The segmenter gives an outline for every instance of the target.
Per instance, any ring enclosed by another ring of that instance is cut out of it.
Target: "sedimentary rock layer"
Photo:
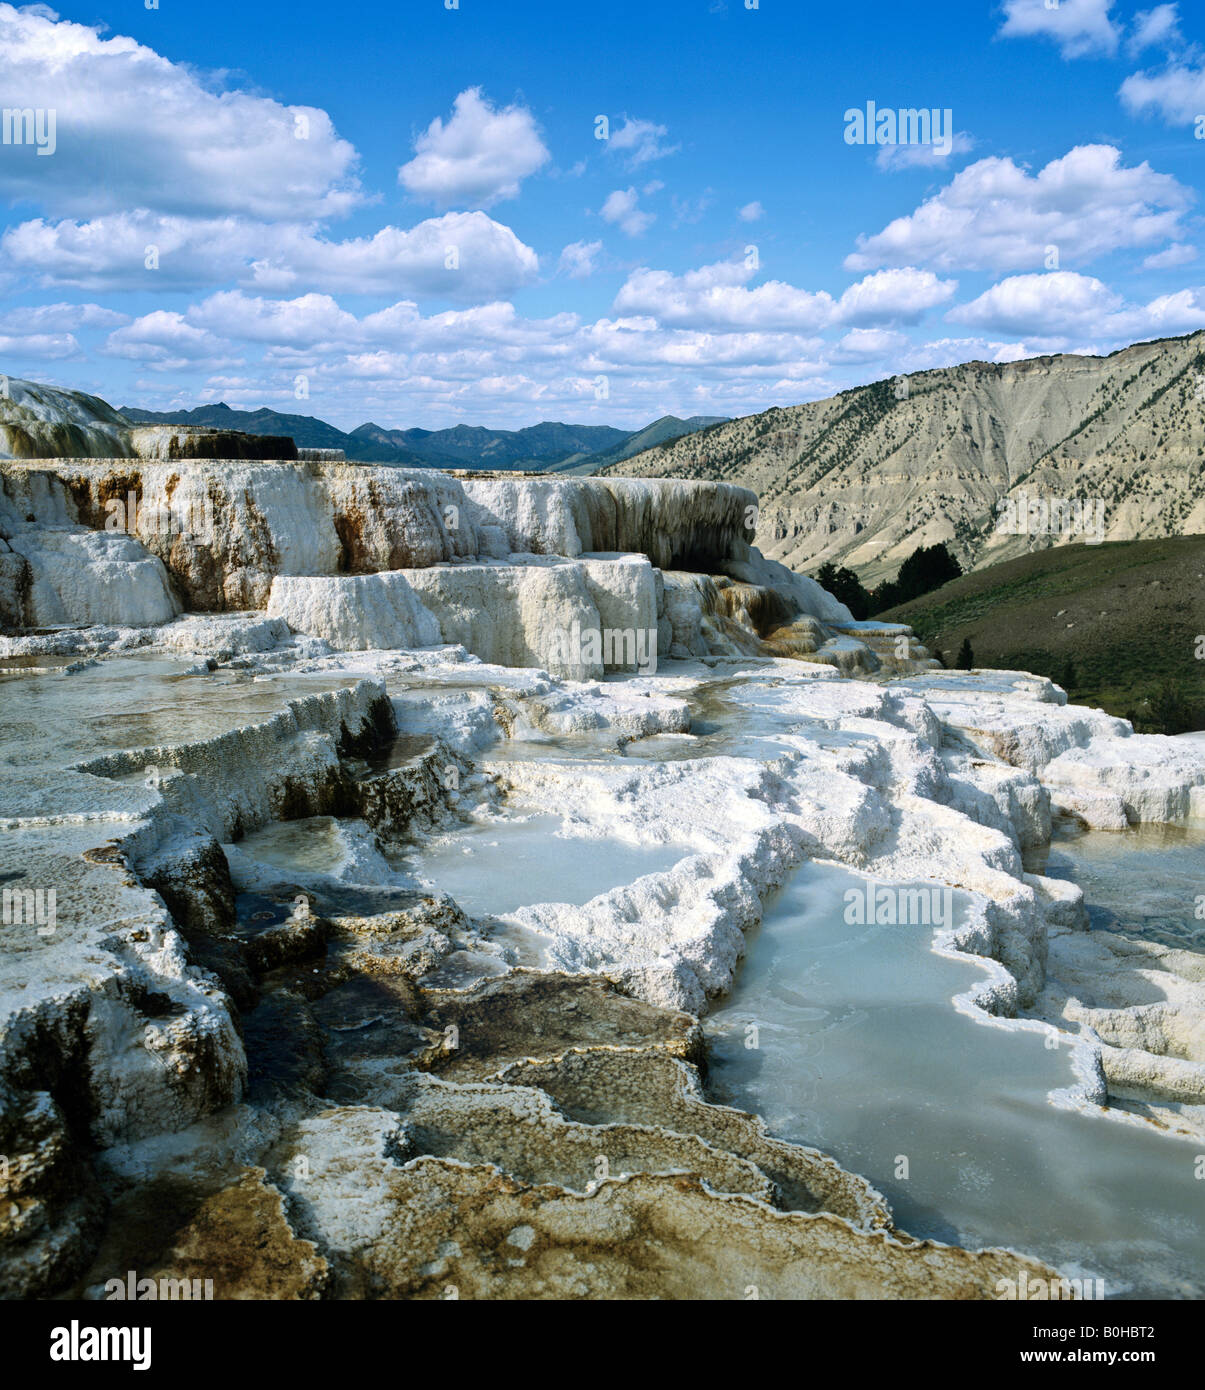
[[[813,570],[826,560],[854,567],[868,584],[893,575],[916,546],[946,542],[966,567],[980,567],[1062,541],[1119,540],[1205,532],[1205,483],[1200,461],[1205,447],[1205,423],[1196,389],[1205,361],[1205,336],[1197,334],[1136,345],[1105,357],[1049,356],[1008,363],[974,362],[872,383],[827,399],[730,421],[624,460],[607,474],[717,480],[752,487],[760,495],[762,549],[797,569]],[[1049,530],[1049,505],[1059,499],[1088,501],[1089,526]],[[1025,516],[1030,498],[1047,505],[1046,523],[1039,508],[1024,528],[1008,523],[1009,502]]]

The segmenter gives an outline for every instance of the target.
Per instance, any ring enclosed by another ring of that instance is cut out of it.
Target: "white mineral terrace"
[[[860,625],[816,585],[764,561],[752,546],[751,495],[733,487],[618,481],[475,480],[324,462],[180,464],[88,460],[0,464],[0,614],[0,887],[23,891],[24,915],[0,927],[0,1119],[19,1158],[11,1224],[0,1229],[0,1288],[9,1293],[95,1292],[120,1260],[159,1180],[196,1195],[159,1233],[178,1266],[206,1227],[187,1225],[198,1203],[270,1210],[294,1276],[246,1274],[245,1296],[436,1296],[447,1281],[485,1297],[636,1296],[731,1297],[751,1283],[783,1296],[995,1296],[1018,1272],[1104,1280],[1110,1296],[1205,1294],[1205,1188],[1193,1168],[1205,1127],[1205,967],[1186,895],[1200,879],[1205,811],[1205,742],[1140,736],[1033,675],[935,670],[906,630]],[[120,490],[209,499],[217,539],[104,531],[104,499]],[[867,886],[884,916],[852,920],[848,890]],[[662,1251],[655,1275],[630,1255],[635,1231]],[[646,634],[640,646],[591,649],[589,634]],[[697,1017],[705,1019],[714,1070],[703,1082]],[[480,1253],[509,1241],[507,1263]]]

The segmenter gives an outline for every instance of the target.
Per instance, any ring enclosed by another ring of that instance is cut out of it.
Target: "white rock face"
[[[708,562],[747,558],[753,533],[747,517],[756,499],[745,490],[720,484],[581,479],[459,480],[436,470],[414,470],[323,462],[285,463],[193,460],[173,463],[65,460],[9,463],[0,468],[0,486],[10,511],[44,526],[77,523],[103,528],[113,503],[136,494],[141,512],[129,529],[167,564],[190,609],[264,607],[273,575],[329,575],[427,567],[469,557],[501,558],[513,552],[576,557],[585,553],[636,552],[660,566],[695,558]],[[186,523],[206,532],[201,546],[189,544]]]
[[[436,616],[445,641],[457,643],[484,660],[504,665],[542,667],[555,674],[581,679],[596,678],[602,674],[601,662],[573,661],[571,653],[552,650],[562,635],[598,627],[599,619],[579,565],[536,565],[528,566],[468,566],[409,572],[408,577],[423,601]]]
[[[11,570],[6,602],[0,598],[0,608],[21,616],[22,625],[32,626],[113,624],[145,626],[168,622],[180,611],[163,564],[131,537],[115,533],[76,530],[30,530],[8,537],[8,550],[26,562],[23,575]]]
[[[683,699],[662,693],[659,681],[637,678],[622,683],[588,684],[532,695],[524,700],[521,713],[521,728],[559,736],[604,732],[610,736],[636,740],[664,734],[687,736],[692,724],[690,705]]]
[[[268,617],[282,618],[292,630],[320,637],[339,648],[349,650],[385,649],[435,645],[442,640],[439,623],[420,601],[404,572],[387,573],[333,578],[321,577],[277,576],[273,582],[267,606]]]
[[[727,572],[735,578],[783,593],[793,599],[801,613],[809,615],[829,624],[840,625],[853,624],[854,620],[849,610],[811,578],[793,572],[779,562],[763,557],[759,550],[751,549],[748,559],[736,561],[727,567]]]
[[[253,653],[265,653],[290,640],[290,628],[283,619],[257,613],[216,615],[184,615],[174,622],[145,634],[151,644],[170,651],[186,652],[215,657],[226,662],[235,656]]]
[[[440,567],[406,573],[415,591],[438,620],[444,641],[458,644],[486,661],[503,665],[540,667],[559,677],[578,680],[598,678],[605,671],[656,667],[658,623],[655,572],[645,557],[627,556],[569,562],[531,556],[514,558],[506,565]]]
[[[464,489],[477,524],[497,527],[506,537],[510,551],[576,556],[585,552],[637,551],[659,568],[688,567],[684,562],[693,557],[742,560],[747,557],[754,534],[756,496],[746,489],[721,483],[700,489],[693,483],[658,479],[464,479]]]
[[[1120,805],[1127,823],[1178,821],[1187,817],[1205,818],[1205,758],[1200,745],[1193,747],[1171,737],[1130,735],[1124,738],[1101,737],[1066,751],[1048,762],[1042,774],[1056,801],[1074,810],[1078,804],[1084,808],[1083,818],[1090,824],[1111,829],[1092,818],[1091,807],[1105,807],[1105,818],[1111,819],[1111,801]]]
[[[678,571],[665,571],[663,575],[663,616],[669,628],[669,655],[676,659],[702,658],[713,654],[728,657],[761,655],[763,647],[756,633],[727,619],[717,584],[711,576]]]
[[[53,388],[18,378],[7,377],[5,394],[0,395],[0,458],[55,457],[66,454],[86,456],[93,455],[122,457],[131,454],[127,423],[120,414],[98,398],[81,393]]]
[[[132,536],[122,532],[91,529],[78,523],[70,498],[54,476],[18,469],[12,488],[6,476],[0,480],[0,627],[114,624],[133,627],[168,622],[181,610],[164,565]]]
[[[0,486],[10,514],[35,525],[83,524],[101,530],[115,519],[168,567],[181,597],[192,612],[264,608],[275,574],[332,575],[425,566],[476,554],[478,537],[472,527],[458,525],[467,504],[458,483],[437,472],[316,463],[206,462],[117,464],[110,460],[67,460],[0,465]]]
[[[611,671],[651,671],[664,658],[761,655],[769,653],[746,614],[724,599],[723,580],[656,570],[643,555],[584,555],[575,560],[538,555],[515,555],[485,564],[439,565],[369,576],[308,577],[278,576],[273,583],[267,612],[286,618],[293,630],[323,639],[337,649],[358,650],[444,643],[457,645],[491,663],[542,668],[563,679],[592,679]],[[819,662],[851,670],[877,669],[878,660],[856,637],[828,636],[817,620],[806,617],[817,637],[802,647]],[[798,597],[825,608],[807,588],[785,588],[788,602]],[[438,631],[430,629],[423,614],[434,615]]]
[[[1095,829],[1122,829],[1133,823],[1174,821],[1205,815],[1205,746],[1200,741],[1134,734],[1128,722],[1089,708],[1067,705],[1065,693],[1044,678],[1016,672],[938,672],[906,678],[901,684],[923,696],[946,724],[961,731],[979,748],[1037,776],[1049,790],[1055,806],[1073,814]]]
[[[643,556],[593,556],[572,560],[528,554],[486,564],[443,565],[371,575],[322,578],[279,576],[273,582],[267,612],[285,618],[293,630],[318,637],[343,650],[385,649],[446,643],[460,646],[488,663],[544,669],[563,679],[596,679],[606,671],[655,669],[662,643],[660,575]]]

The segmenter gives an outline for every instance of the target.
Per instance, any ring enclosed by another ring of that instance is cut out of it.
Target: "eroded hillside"
[[[1205,532],[1205,333],[1137,345],[1105,358],[1054,356],[1007,364],[976,362],[858,388],[832,398],[731,421],[638,455],[609,471],[635,475],[724,480],[752,488],[762,500],[758,535],[765,552],[797,570],[812,570],[828,559],[852,566],[867,583],[889,576],[916,546],[947,541],[965,566],[979,568],[1059,541],[1059,535],[997,532],[1000,499],[1092,499],[1104,540],[1150,538]]]

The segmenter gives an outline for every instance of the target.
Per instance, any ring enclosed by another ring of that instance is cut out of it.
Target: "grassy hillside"
[[[910,624],[926,644],[941,651],[951,666],[964,638],[970,638],[976,666],[1022,669],[1045,675],[1068,688],[1073,700],[1125,716],[1135,713],[1141,727],[1167,729],[1169,689],[1191,706],[1191,727],[1205,728],[1205,659],[1197,659],[1198,638],[1205,635],[1205,535],[1176,538],[1051,548],[970,573],[921,598],[889,610],[881,617]]]

